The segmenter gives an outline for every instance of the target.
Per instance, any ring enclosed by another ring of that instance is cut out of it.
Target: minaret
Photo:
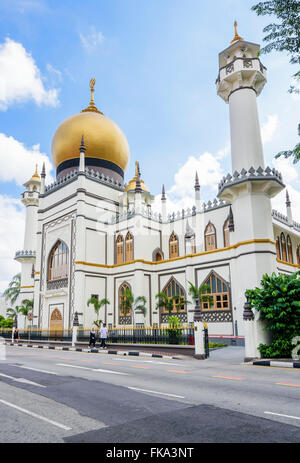
[[[80,157],[79,168],[79,172],[84,173],[85,171],[85,154],[86,148],[84,142],[84,137],[82,134],[80,149],[79,147]]]
[[[219,54],[219,74],[216,82],[218,95],[229,105],[231,140],[232,172],[239,172],[243,169],[247,170],[252,167],[256,169],[260,167],[264,169],[264,160],[258,115],[256,98],[261,92],[266,82],[266,68],[263,66],[258,57],[260,46],[250,42],[245,41],[237,34],[237,24],[235,20],[235,35],[229,47]]]
[[[288,190],[286,190],[286,210],[288,221],[288,225],[291,226],[293,225],[292,211],[291,206],[291,202],[289,196]]]
[[[40,193],[43,194],[44,194],[45,190],[45,181],[46,175],[45,166],[45,162],[44,162],[42,167],[41,178],[41,182]]]
[[[34,282],[32,278],[32,269],[36,259],[36,242],[37,238],[36,236],[38,223],[37,219],[37,215],[39,203],[39,196],[41,189],[41,179],[37,171],[37,164],[36,166],[36,170],[31,179],[24,184],[26,189],[21,198],[22,202],[26,207],[25,232],[23,250],[17,251],[14,259],[21,263],[22,266],[21,271],[21,288],[18,304],[24,299],[31,299],[33,296]]]
[[[200,187],[198,175],[197,171],[196,170],[195,179],[195,183],[194,187],[195,191],[195,200],[196,212],[200,212],[201,208],[200,193]]]
[[[162,221],[165,222],[167,218],[166,201],[165,188],[163,184],[162,188],[161,205],[161,209]]]
[[[263,325],[259,318],[259,314],[255,311],[253,320],[243,321],[243,312],[245,301],[245,291],[260,285],[262,274],[270,274],[277,271],[275,246],[272,219],[271,198],[278,194],[284,187],[281,174],[274,169],[265,166],[258,116],[257,103],[256,99],[259,95],[266,82],[266,69],[259,60],[259,45],[246,41],[238,35],[235,21],[235,35],[229,47],[219,54],[219,74],[216,82],[218,95],[229,105],[231,140],[232,172],[222,179],[219,185],[218,197],[231,204],[230,217],[230,230],[232,234],[229,244],[234,245],[232,268],[232,291],[235,308],[234,317],[238,324],[241,335],[244,327],[247,358],[259,357],[258,344],[267,342],[267,334],[263,329]],[[249,342],[249,332],[254,338]],[[254,324],[250,330],[247,324]]]

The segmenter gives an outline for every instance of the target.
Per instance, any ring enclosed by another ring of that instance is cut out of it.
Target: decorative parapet
[[[154,221],[158,223],[162,223],[162,216],[159,212],[154,212],[149,208],[147,207],[138,212],[133,208],[127,211],[127,210],[111,217],[109,223],[113,224],[128,220],[132,218],[137,215],[141,215],[141,216]],[[191,208],[183,209],[179,211],[168,214],[167,219],[165,223],[170,223],[191,217],[196,215],[196,207],[194,206]],[[207,203],[203,203],[203,212],[207,212],[216,209],[224,207],[230,205],[226,201],[217,199],[212,200],[214,201],[208,201]]]
[[[93,180],[103,184],[108,185],[120,191],[124,191],[124,183],[120,182],[101,173],[92,169],[86,168],[85,173],[86,177]],[[68,172],[65,176],[61,177],[51,184],[45,187],[45,196],[55,191],[77,179],[78,175],[78,171],[76,168],[75,170]]]
[[[300,231],[300,224],[294,221],[293,222],[293,228],[294,228],[299,231]]]
[[[32,258],[36,258],[36,251],[30,250],[20,250],[16,252],[15,257],[16,261],[17,259]]]
[[[279,212],[275,210],[272,210],[272,217],[273,217],[277,220],[287,225],[288,225],[288,220],[287,216],[286,216]]]
[[[218,76],[216,80],[216,84],[220,83],[222,77],[226,76],[232,73],[232,72],[244,70],[254,69],[259,70],[265,77],[267,68],[262,64],[259,58],[250,58],[252,57],[247,58],[237,57],[232,61],[219,69]]]
[[[288,217],[279,212],[275,210],[272,210],[272,217],[276,220],[286,225],[289,225],[288,218]],[[300,231],[300,224],[294,221],[293,222],[291,226],[291,227],[298,231]]]
[[[93,170],[94,169],[85,168],[85,173],[88,179],[89,178],[95,180],[99,182],[110,186],[120,191],[124,191],[124,182],[119,182],[118,180],[111,178],[108,176]]]
[[[264,169],[261,167],[255,170],[252,166],[248,171],[243,168],[240,173],[236,171],[232,175],[228,174],[225,178],[225,175],[218,186],[218,195],[220,195],[224,189],[228,187],[228,186],[232,186],[251,180],[259,181],[263,180],[274,180],[283,186],[284,186],[281,173],[276,170],[276,169],[268,167]]]
[[[74,170],[69,172],[64,176],[59,178],[53,183],[45,187],[45,190],[44,195],[46,196],[54,191],[58,190],[59,189],[69,183],[70,183],[76,179],[77,179],[78,174],[78,170],[76,169]]]

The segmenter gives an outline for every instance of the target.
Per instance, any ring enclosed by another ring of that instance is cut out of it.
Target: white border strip
[[[20,411],[31,416],[44,421],[58,427],[67,431],[71,430],[73,428],[68,427],[57,422],[44,417],[33,412],[32,412],[8,402],[1,399],[0,398],[0,402],[6,405],[16,409],[19,411]]]

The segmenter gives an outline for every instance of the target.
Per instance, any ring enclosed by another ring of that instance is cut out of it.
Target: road
[[[283,368],[260,367],[243,363],[243,348],[231,347],[213,351],[210,358],[204,361],[187,358],[177,360],[89,353],[6,346],[6,360],[0,361],[0,411],[1,417],[0,442],[66,442],[143,443],[248,442],[300,442],[300,370]]]

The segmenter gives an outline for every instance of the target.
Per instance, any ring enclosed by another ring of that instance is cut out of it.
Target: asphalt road
[[[49,351],[45,349],[18,347],[6,347],[6,360],[0,360],[0,442],[62,442],[151,443],[238,442],[256,443],[261,442],[300,442],[300,370],[283,368],[259,367],[243,364],[243,348],[229,347],[211,352],[211,358],[204,361],[188,358],[177,360],[122,356],[64,351]]]

